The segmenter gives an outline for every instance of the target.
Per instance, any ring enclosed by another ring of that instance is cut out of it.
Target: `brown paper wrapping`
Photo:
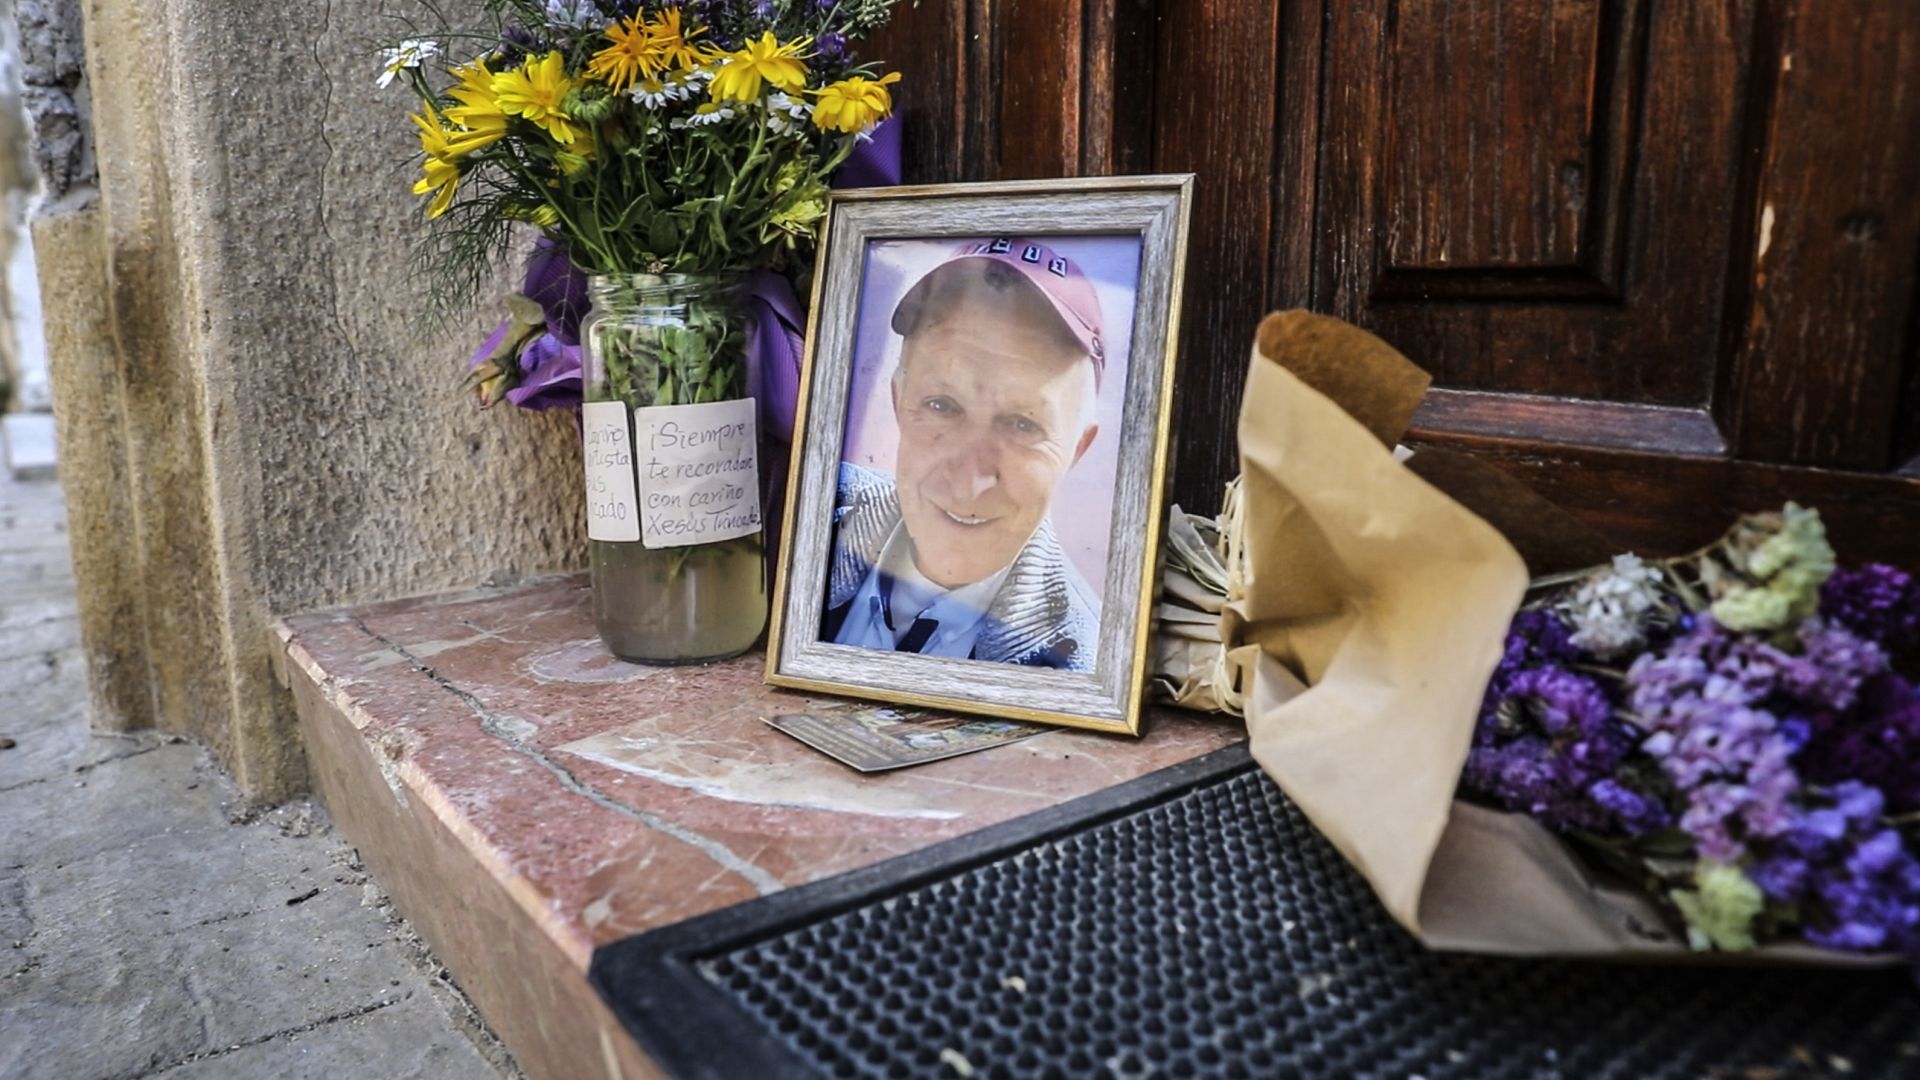
[[[1418,474],[1426,472],[1504,525],[1543,571],[1597,562],[1612,554],[1570,516],[1492,468],[1462,457],[1421,450],[1404,466],[1391,451],[1427,384],[1426,375],[1380,340],[1344,322],[1299,311],[1272,315],[1260,326],[1239,423],[1246,558],[1244,592],[1225,603],[1219,622],[1224,675],[1242,690],[1253,756],[1366,879],[1394,918],[1433,947],[1499,953],[1690,958],[1650,899],[1600,880],[1532,819],[1454,801],[1483,692],[1530,578],[1516,546],[1497,528]],[[1773,962],[1872,963],[1803,946],[1774,946],[1737,957]]]
[[[1285,312],[1262,323],[1248,378],[1239,426],[1249,566],[1247,594],[1222,612],[1222,636],[1232,656],[1242,644],[1256,645],[1245,708],[1253,756],[1367,879],[1398,922],[1419,933],[1422,891],[1444,830],[1483,688],[1499,659],[1505,631],[1529,579],[1518,554],[1494,529],[1396,462],[1380,429],[1404,422],[1412,408],[1395,408],[1410,391],[1424,390],[1424,375],[1378,340],[1335,319]],[[1353,360],[1341,383],[1359,398],[1345,410],[1282,363],[1293,360],[1312,373],[1343,370],[1335,362],[1343,352]],[[1354,415],[1377,418],[1373,432]],[[1363,364],[1380,378],[1359,378]]]

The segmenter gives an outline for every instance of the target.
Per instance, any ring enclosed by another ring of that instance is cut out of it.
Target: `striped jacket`
[[[1092,671],[1097,649],[1100,601],[1066,556],[1048,521],[1044,519],[1013,562],[1006,579],[985,614],[971,659],[1077,671]],[[834,639],[848,609],[902,515],[892,478],[884,473],[842,462],[834,515],[834,542],[821,640]]]

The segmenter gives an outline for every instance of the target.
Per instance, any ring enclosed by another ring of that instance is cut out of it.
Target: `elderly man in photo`
[[[841,465],[834,522],[835,536],[821,640],[870,648],[1080,671],[1093,670],[1101,603],[1061,547],[1047,516],[1058,487],[1096,439],[1095,402],[1105,363],[1100,306],[1092,284],[1074,264],[1037,241],[1005,238],[969,243],[913,285],[892,312],[891,329],[903,339],[889,389],[899,435],[895,476],[850,464]]]

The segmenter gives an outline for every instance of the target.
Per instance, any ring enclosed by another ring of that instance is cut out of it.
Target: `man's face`
[[[1033,317],[1017,317],[1007,305],[962,302],[941,323],[914,333],[903,345],[900,372],[892,387],[900,435],[896,473],[897,491],[919,571],[938,584],[953,587],[981,580],[1010,563],[1044,517],[1061,477],[1083,455],[1096,433],[1088,408],[1094,391],[1093,367],[1084,354],[1061,342],[1058,330]]]

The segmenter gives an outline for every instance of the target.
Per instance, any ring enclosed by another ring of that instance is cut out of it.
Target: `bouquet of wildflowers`
[[[1530,816],[1646,886],[1678,917],[1695,949],[1744,950],[1763,942],[1797,938],[1831,949],[1900,952],[1920,959],[1920,689],[1892,663],[1920,637],[1920,587],[1907,573],[1882,565],[1837,570],[1818,513],[1789,504],[1782,513],[1749,516],[1708,550],[1656,563],[1624,554],[1600,569],[1536,584],[1537,594],[1518,614],[1486,694],[1462,781],[1463,796]]]
[[[435,317],[454,313],[467,304],[521,224],[545,234],[523,298],[477,357],[471,376],[483,404],[579,375],[576,327],[586,303],[579,274],[727,275],[804,264],[824,208],[828,177],[892,109],[889,87],[900,78],[856,61],[851,45],[885,22],[893,0],[485,0],[485,32],[421,31],[385,51],[378,81],[410,85],[421,103],[411,119],[419,134],[423,171],[412,190],[424,198],[429,227],[420,252]],[[692,387],[713,397],[728,388]]]

